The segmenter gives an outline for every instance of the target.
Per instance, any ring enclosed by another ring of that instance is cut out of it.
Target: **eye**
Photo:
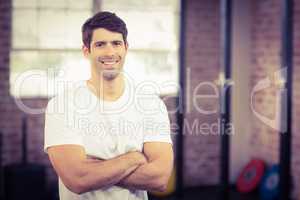
[[[103,42],[97,42],[96,44],[95,42],[95,47],[102,47],[106,44]]]
[[[113,45],[116,46],[121,46],[122,44],[122,42],[120,41],[113,41]]]

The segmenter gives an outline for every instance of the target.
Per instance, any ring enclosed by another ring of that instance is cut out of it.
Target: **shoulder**
[[[74,89],[70,87],[70,88],[64,90],[59,92],[59,93],[49,99],[46,110],[47,113],[61,113],[61,112],[66,110],[66,108],[69,108],[70,110],[71,105],[70,101],[71,101],[73,95],[71,94],[74,94]]]
[[[87,102],[86,99],[88,95],[87,96],[87,91],[85,85],[81,82],[73,82],[75,83],[68,84],[65,90],[64,90],[60,92],[49,100],[48,102],[46,111],[50,111],[57,112],[74,110],[76,106],[80,107],[82,102]]]

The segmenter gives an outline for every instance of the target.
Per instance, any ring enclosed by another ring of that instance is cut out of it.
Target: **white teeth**
[[[117,63],[115,61],[113,62],[101,62],[107,65],[111,65]]]

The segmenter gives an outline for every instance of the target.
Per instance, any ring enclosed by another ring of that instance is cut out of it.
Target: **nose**
[[[103,53],[107,56],[113,56],[115,54],[115,50],[113,46],[111,45],[113,44],[107,44],[104,50],[105,52]]]

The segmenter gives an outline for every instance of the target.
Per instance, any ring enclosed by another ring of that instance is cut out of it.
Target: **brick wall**
[[[254,1],[252,9],[252,42],[251,53],[252,51],[251,59],[252,63],[251,84],[251,89],[262,80],[266,78],[273,80],[273,73],[279,69],[280,65],[280,55],[279,57],[280,49],[280,11],[278,1]],[[259,155],[270,164],[278,161],[278,132],[254,117],[253,118],[252,138],[251,143],[256,150],[252,151],[253,156]],[[266,117],[272,119],[275,117],[276,101],[275,93],[277,89],[275,85],[256,93],[254,97],[254,107],[256,111]]]
[[[55,180],[55,176],[53,176],[53,171],[50,167],[49,162],[43,150],[43,135],[44,115],[30,115],[23,112],[17,106],[14,98],[9,95],[9,55],[11,36],[11,24],[12,16],[11,14],[12,0],[1,0],[0,5],[0,130],[3,136],[3,146],[1,147],[3,151],[3,155],[1,155],[3,165],[9,165],[9,164],[21,162],[21,158],[22,154],[21,147],[22,132],[21,128],[22,122],[22,118],[26,115],[28,124],[28,161],[41,164],[47,166],[47,172],[49,175],[49,180]],[[26,106],[33,108],[44,108],[48,99],[38,98],[33,99],[21,99]]]
[[[9,67],[8,69],[9,61],[9,52],[8,50],[10,46],[10,30],[11,26],[10,22],[11,18],[11,15],[9,11],[11,6],[10,1],[11,0],[1,0],[0,7],[0,47],[1,45],[0,52],[0,71],[1,69],[0,78],[1,82],[0,83],[0,94],[2,98],[1,98],[1,102],[5,102],[4,97],[5,99],[8,95],[8,81],[9,75],[8,77],[9,71]]]
[[[11,25],[11,15],[10,11],[11,7],[11,0],[3,0],[0,4],[0,46],[1,44],[0,52],[1,50],[0,57],[0,71],[1,69],[0,78],[0,93],[1,97],[0,109],[1,115],[0,126],[2,134],[4,134],[3,138],[3,142],[4,146],[3,147],[4,155],[2,155],[3,160],[3,164],[7,163],[11,154],[17,155],[13,157],[19,157],[17,151],[13,149],[13,145],[8,145],[9,138],[16,138],[17,127],[11,123],[8,123],[8,120],[13,121],[11,120],[17,121],[16,119],[12,119],[12,115],[6,115],[5,113],[13,112],[16,110],[12,110],[11,99],[9,96],[9,55],[10,41],[11,31],[10,33]]]
[[[204,114],[196,110],[197,106],[204,110],[211,110],[218,109],[218,103],[217,99],[209,98],[205,99],[203,98],[199,99],[194,103],[193,99],[195,91],[199,95],[211,95],[215,94],[214,90],[208,86],[201,86],[197,91],[197,87],[205,82],[213,84],[218,77],[219,67],[219,4],[217,0],[187,0],[186,33],[186,56],[185,61],[187,78],[186,89],[188,97],[187,104],[186,122],[190,129],[186,127],[184,133],[185,134],[184,141],[184,184],[187,186],[194,186],[216,184],[219,176],[219,143],[220,137],[199,127],[204,124],[212,127],[218,120],[218,113],[212,114]],[[192,129],[194,123],[198,128]]]
[[[270,119],[274,119],[278,108],[276,105],[276,92],[278,89],[274,81],[274,74],[280,67],[281,23],[280,14],[281,14],[279,1],[272,0],[274,1],[254,1],[252,9],[252,49],[251,57],[252,63],[251,84],[252,88],[266,77],[273,81],[271,86],[257,93],[254,99],[254,107],[256,111]],[[299,171],[300,157],[297,152],[300,150],[300,145],[299,141],[300,137],[299,131],[300,129],[298,121],[300,117],[299,104],[299,91],[300,83],[299,79],[300,55],[299,47],[300,43],[300,14],[300,0],[295,0],[295,5],[294,9],[295,13],[294,30],[294,81],[293,89],[294,93],[293,100],[293,122],[292,157],[292,176],[294,185],[293,196],[296,197],[300,197],[300,169]],[[257,116],[252,115],[252,134],[250,142],[254,150],[251,153],[253,157],[259,157],[265,160],[269,164],[278,163],[279,159],[279,132],[271,128],[256,117]]]
[[[300,48],[299,50],[300,44],[300,1],[296,0],[295,2],[294,11],[295,14],[294,19],[294,55],[293,66],[294,64],[294,72],[293,93],[294,91],[293,98],[293,130],[292,135],[293,133],[292,146],[292,168],[294,187],[295,188],[294,192],[294,196],[296,196],[298,200],[300,199],[300,167],[299,169],[300,163],[300,156],[298,152],[300,151],[300,126],[299,122],[300,118],[300,100],[299,102],[300,96]]]

